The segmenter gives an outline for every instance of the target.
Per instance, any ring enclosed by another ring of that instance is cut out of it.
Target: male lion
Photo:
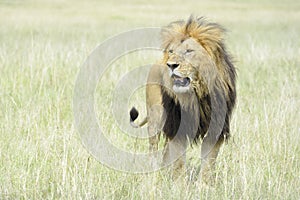
[[[166,139],[162,165],[164,166],[173,163],[174,172],[181,171],[185,162],[185,151],[189,142],[197,143],[200,137],[202,139],[201,154],[201,178],[207,183],[211,177],[213,168],[221,145],[230,135],[230,117],[235,104],[236,96],[236,87],[235,85],[236,73],[230,57],[226,50],[223,40],[224,29],[219,25],[215,23],[210,23],[201,18],[195,18],[192,16],[186,21],[180,21],[174,22],[163,28],[162,35],[162,46],[164,53],[162,64],[155,65],[150,69],[146,90],[147,112],[147,117],[142,123],[138,125],[134,123],[138,116],[138,111],[133,107],[130,112],[131,124],[137,128],[148,122],[148,127],[150,147],[151,152],[157,151],[160,132],[162,131]]]

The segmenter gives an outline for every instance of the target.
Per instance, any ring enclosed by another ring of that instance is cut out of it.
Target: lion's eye
[[[172,51],[174,50],[170,49],[169,48],[168,53],[172,54],[174,52]]]
[[[195,50],[189,49],[188,50],[187,48],[186,53],[190,53],[194,51]]]

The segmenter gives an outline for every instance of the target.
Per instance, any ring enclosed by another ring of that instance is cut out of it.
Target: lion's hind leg
[[[161,105],[157,104],[148,107],[148,114],[149,118],[148,125],[149,146],[149,150],[151,162],[154,167],[158,168],[159,166],[159,153],[158,151],[160,138],[162,130],[162,125],[164,122],[163,112],[163,108]]]

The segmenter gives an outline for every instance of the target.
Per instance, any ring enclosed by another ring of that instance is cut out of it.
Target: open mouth
[[[185,87],[189,86],[190,82],[190,78],[186,77],[183,78],[183,77],[178,76],[174,74],[173,73],[172,77],[174,81],[174,85],[178,87]]]

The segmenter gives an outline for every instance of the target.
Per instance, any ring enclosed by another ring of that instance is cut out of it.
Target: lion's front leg
[[[166,140],[168,141],[165,146],[164,150],[162,166],[164,167],[165,166],[171,165],[172,167],[172,176],[175,180],[179,178],[179,177],[184,178],[185,178],[185,166],[186,152],[187,144],[185,141],[169,140],[170,141]]]
[[[209,138],[204,138],[201,148],[201,166],[200,173],[201,181],[209,184],[213,182],[215,177],[214,170],[215,164],[220,148],[223,143],[223,139],[221,138],[220,137],[219,141],[210,141]]]

